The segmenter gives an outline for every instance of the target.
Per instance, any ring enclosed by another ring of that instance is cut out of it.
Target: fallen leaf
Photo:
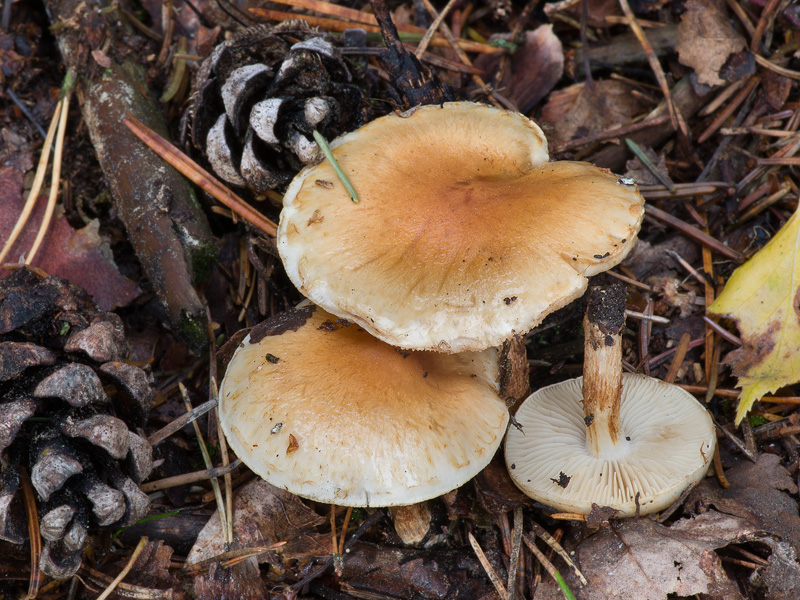
[[[596,80],[590,85],[579,83],[551,93],[547,103],[542,110],[541,120],[552,128],[554,134],[548,137],[552,145],[569,141],[575,138],[582,138],[625,125],[644,110],[644,105],[631,91],[636,88],[624,82],[615,80]]]
[[[735,30],[731,24],[722,0],[689,0],[686,4],[686,11],[682,16],[678,31],[677,49],[680,63],[694,69],[699,83],[713,86],[722,85],[727,82],[719,76],[719,72],[731,54],[741,51],[747,45],[744,37]]]
[[[726,470],[725,474],[731,486],[724,490],[715,479],[705,479],[691,493],[686,502],[687,506],[710,506],[721,512],[747,520],[751,525],[766,533],[759,541],[771,549],[767,567],[754,571],[749,580],[755,588],[766,588],[769,600],[795,600],[800,597],[800,565],[797,560],[800,549],[800,519],[797,502],[790,494],[797,494],[798,488],[788,471],[781,465],[779,456],[764,453],[760,455],[756,464],[742,458],[740,463]],[[723,463],[731,459],[723,453]]]
[[[233,529],[235,538],[242,548],[267,546],[284,541],[288,543],[279,550],[284,559],[324,556],[330,552],[330,535],[325,538],[326,545],[317,539],[314,529],[325,520],[309,508],[296,496],[258,479],[240,488],[235,494],[233,504]],[[199,535],[187,559],[187,565],[215,557],[226,551],[218,512],[214,514]]]
[[[670,527],[661,525],[650,519],[630,519],[615,523],[580,542],[574,550],[576,562],[590,583],[583,588],[569,569],[560,569],[577,600],[665,600],[671,593],[681,597],[697,594],[707,594],[731,600],[737,600],[742,598],[735,584],[727,576],[715,551],[730,544],[759,540],[761,535],[747,520],[713,511],[709,511],[696,517],[679,520]],[[546,600],[559,597],[558,587],[549,582],[543,582],[542,590],[537,589],[534,600]]]
[[[714,479],[704,479],[689,495],[686,504],[711,506],[721,512],[745,519],[759,529],[779,537],[800,553],[800,517],[796,500],[788,494],[796,494],[798,489],[790,474],[780,463],[780,457],[770,454],[761,454],[756,464],[747,460],[727,470],[725,474],[731,485],[726,489],[722,489]]]
[[[351,548],[344,565],[344,576],[342,580],[342,591],[349,593],[349,597],[390,599],[429,600],[440,599],[461,600],[498,599],[483,569],[473,554],[465,553],[463,547],[452,547],[440,546],[434,549],[400,548],[358,541]],[[483,542],[484,551],[490,552],[490,544]]]
[[[731,317],[736,321],[742,338],[743,347],[730,353],[724,361],[733,367],[733,373],[738,379],[737,386],[742,390],[736,415],[736,425],[740,422],[753,404],[763,396],[800,379],[800,208],[776,235],[746,263],[735,270],[720,295],[708,309],[709,313]]]
[[[181,588],[180,583],[173,573],[169,572],[173,550],[161,540],[155,540],[149,542],[144,548],[125,579],[125,583],[164,592],[162,597],[176,600],[189,598],[186,592]]]
[[[564,57],[562,45],[558,37],[554,34],[552,25],[543,25],[532,31],[525,31],[522,43],[511,55],[497,90],[509,99],[522,113],[527,114],[538,102],[548,94],[563,75],[564,67]],[[493,77],[501,61],[500,55],[482,54],[475,60],[475,66],[485,72],[487,79]],[[501,39],[509,40],[510,35],[501,35]]]
[[[136,284],[119,273],[113,258],[109,243],[99,234],[99,221],[95,219],[79,230],[73,228],[57,207],[47,233],[32,263],[50,274],[58,276],[86,289],[101,310],[108,311],[127,304],[140,295],[141,291]],[[12,166],[0,166],[0,220],[0,248],[4,245],[10,234],[23,207],[23,173]],[[44,213],[46,198],[41,196],[26,225],[21,232],[5,262],[14,264],[22,254],[27,254],[33,243]],[[0,278],[7,276],[12,271],[0,270]]]

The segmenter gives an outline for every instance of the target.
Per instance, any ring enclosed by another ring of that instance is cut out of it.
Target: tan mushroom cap
[[[254,328],[233,356],[220,389],[220,421],[233,451],[255,472],[270,483],[311,500],[347,506],[386,506],[411,504],[440,495],[465,483],[487,465],[501,443],[509,416],[505,404],[498,394],[499,359],[496,349],[455,355],[427,352],[403,352],[372,337],[360,327],[334,317],[317,307],[298,309]]]
[[[506,462],[513,480],[527,495],[557,510],[589,515],[593,503],[619,510],[618,517],[635,516],[637,499],[642,515],[662,510],[679,498],[682,492],[702,478],[711,464],[716,442],[715,430],[710,415],[696,399],[679,387],[639,374],[624,374],[620,414],[622,440],[612,455],[594,457],[588,447],[582,402],[582,377],[539,389],[522,404],[515,416],[524,431],[510,428],[505,443]]]
[[[278,234],[278,248],[289,276],[301,292],[328,311],[358,323],[385,342],[405,348],[458,352],[488,348],[536,326],[546,315],[579,297],[587,286],[586,278],[618,264],[631,248],[643,217],[643,200],[632,183],[585,162],[548,162],[546,141],[539,127],[523,115],[478,104],[461,102],[422,107],[405,119],[392,113],[332,142],[333,154],[359,194],[360,203],[352,203],[328,160],[302,171],[287,188]]]

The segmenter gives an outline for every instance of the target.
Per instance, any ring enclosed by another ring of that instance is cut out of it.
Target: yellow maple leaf
[[[708,309],[710,313],[727,316],[737,321],[743,344],[741,348],[729,354],[726,360],[732,366],[734,375],[738,377],[737,387],[742,389],[736,416],[737,426],[756,401],[766,394],[800,380],[800,207],[780,230],[765,246],[743,265],[735,270],[720,295]]]

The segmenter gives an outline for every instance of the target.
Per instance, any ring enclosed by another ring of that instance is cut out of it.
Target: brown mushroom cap
[[[422,107],[406,118],[390,114],[332,142],[333,154],[359,194],[360,203],[353,203],[328,161],[302,171],[287,189],[278,234],[278,248],[289,276],[301,292],[329,312],[354,321],[387,343],[405,348],[458,352],[488,348],[537,325],[545,316],[583,294],[588,277],[620,263],[631,247],[643,217],[643,200],[635,186],[604,170],[584,162],[548,162],[545,138],[538,126],[520,114],[478,104],[461,102]]]
[[[505,404],[498,394],[499,358],[496,349],[455,355],[427,352],[404,352],[381,342],[356,325],[337,318],[314,306],[292,311],[255,327],[233,355],[220,389],[220,421],[233,451],[255,472],[274,485],[313,500],[347,506],[384,506],[412,504],[453,490],[474,476],[489,462],[502,440],[509,416]]]

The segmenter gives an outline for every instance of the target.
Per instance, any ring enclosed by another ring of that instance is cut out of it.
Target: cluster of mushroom
[[[500,372],[497,345],[536,326],[547,315],[583,294],[588,277],[618,264],[628,254],[643,217],[643,200],[632,182],[584,162],[550,162],[541,129],[522,115],[473,103],[462,102],[420,107],[409,114],[385,116],[330,143],[334,157],[355,188],[361,201],[354,203],[328,160],[300,172],[286,191],[277,242],[288,276],[312,303],[256,326],[234,355],[220,390],[220,420],[236,454],[267,481],[304,497],[345,506],[403,506],[435,497],[463,484],[488,464],[503,439],[509,416],[497,382]]]

